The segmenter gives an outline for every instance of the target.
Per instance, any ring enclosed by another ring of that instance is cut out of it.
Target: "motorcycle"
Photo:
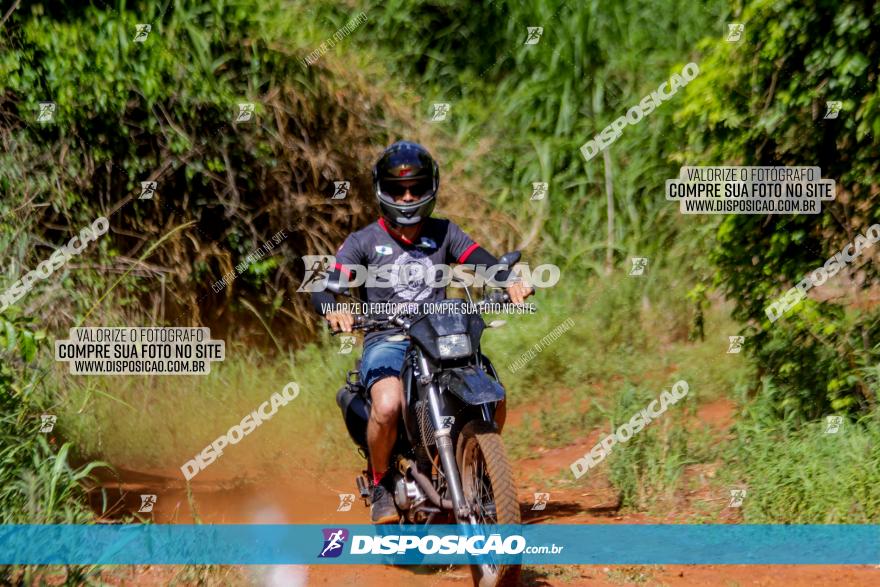
[[[378,318],[357,315],[354,329],[366,332],[396,328],[402,329],[404,334],[392,335],[389,340],[410,340],[401,375],[405,402],[396,443],[392,452],[394,499],[402,523],[421,524],[464,524],[474,527],[498,524],[521,524],[520,511],[510,463],[495,418],[495,411],[506,392],[492,363],[481,351],[480,342],[484,329],[502,327],[505,321],[484,322],[482,314],[510,301],[505,292],[489,293],[482,302],[474,303],[469,287],[464,287],[468,299],[449,299],[439,303],[441,311],[432,313],[406,312]],[[355,479],[360,495],[369,504],[371,475],[366,435],[371,401],[359,380],[358,366],[346,376],[346,385],[337,393],[337,403],[342,411],[349,434],[367,460],[367,470]],[[501,587],[518,584],[520,565],[488,564],[470,565],[474,583],[480,587]],[[511,252],[501,257],[500,264],[510,267],[520,260],[520,252]],[[328,288],[338,294],[348,293],[338,285],[328,284]],[[455,304],[471,304],[466,313]]]

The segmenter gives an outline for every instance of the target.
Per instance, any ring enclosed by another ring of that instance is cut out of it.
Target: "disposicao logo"
[[[349,531],[343,528],[326,528],[321,530],[324,537],[322,550],[317,557],[322,558],[333,558],[338,557],[342,554],[344,544],[349,536]]]
[[[526,548],[526,539],[520,535],[512,535],[505,538],[498,534],[468,536],[460,535],[427,535],[423,536],[413,535],[387,535],[381,536],[353,535],[350,550],[350,555],[374,554],[372,555],[387,554],[407,555],[409,550],[414,550],[423,555],[468,555],[472,556],[492,554],[497,555],[514,555],[522,553]]]

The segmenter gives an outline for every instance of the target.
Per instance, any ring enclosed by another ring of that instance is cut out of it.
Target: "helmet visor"
[[[429,177],[407,178],[384,178],[379,181],[379,188],[382,195],[395,199],[403,197],[407,191],[413,196],[420,200],[433,194],[434,190],[434,185],[433,178]]]

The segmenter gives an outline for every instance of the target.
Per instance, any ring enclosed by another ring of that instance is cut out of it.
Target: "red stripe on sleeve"
[[[351,271],[338,262],[337,261],[334,268],[339,270],[343,273],[349,278],[351,277]]]
[[[458,257],[457,262],[462,264],[469,257],[471,253],[479,247],[478,243],[474,243],[470,246]]]

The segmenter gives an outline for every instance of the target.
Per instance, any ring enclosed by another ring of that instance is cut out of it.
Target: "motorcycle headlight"
[[[469,336],[465,334],[454,334],[450,335],[441,336],[437,339],[440,357],[443,359],[450,359],[462,357],[470,355],[472,352]]]

